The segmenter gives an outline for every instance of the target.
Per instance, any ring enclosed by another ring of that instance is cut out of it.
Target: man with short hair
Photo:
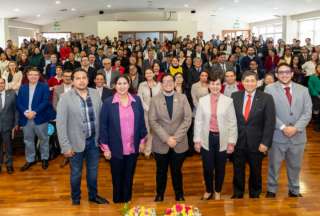
[[[114,85],[114,81],[116,77],[120,76],[120,72],[117,70],[112,70],[111,63],[112,63],[111,59],[107,58],[104,58],[103,61],[103,68],[97,71],[97,74],[102,74],[105,78],[106,83],[105,84],[108,89],[112,89]]]
[[[35,136],[37,136],[39,140],[40,152],[41,153],[42,167],[43,169],[47,169],[49,165],[48,161],[49,157],[49,145],[48,126],[48,122],[54,118],[54,114],[50,100],[50,93],[48,85],[44,83],[39,82],[40,76],[40,71],[36,68],[28,68],[27,74],[27,78],[30,83],[22,85],[18,92],[17,101],[16,105],[19,112],[19,125],[23,127],[24,140],[25,146],[25,150],[26,162],[22,168],[21,166],[21,171],[25,171],[27,170],[36,163]]]
[[[97,180],[99,157],[98,141],[99,133],[99,119],[102,102],[98,92],[94,89],[88,88],[88,76],[87,72],[81,69],[77,69],[72,76],[73,89],[63,94],[60,99],[57,108],[57,117],[56,119],[59,142],[63,155],[70,159],[70,168],[71,196],[73,205],[80,205],[81,195],[81,181],[83,162],[86,159],[88,196],[90,202],[101,204],[109,203],[108,201],[97,194]]]
[[[13,157],[12,150],[11,133],[13,129],[17,127],[17,120],[18,116],[16,114],[16,96],[15,91],[9,90],[5,90],[6,82],[3,78],[0,78],[0,172],[1,174],[2,164],[6,155],[6,161],[5,161],[8,174],[12,174],[14,170],[13,167]]]
[[[236,72],[231,70],[225,73],[225,81],[222,86],[221,93],[222,93],[226,96],[231,97],[232,93],[237,92],[243,90],[244,90],[243,86],[241,82],[237,82],[236,79]]]
[[[267,184],[267,192],[266,197],[272,198],[275,197],[278,189],[278,179],[282,162],[285,161],[287,170],[288,182],[288,193],[289,197],[303,197],[300,193],[300,184],[299,179],[305,145],[307,141],[306,128],[312,116],[312,103],[310,95],[307,88],[292,81],[294,73],[293,72],[288,64],[283,63],[278,66],[278,70],[276,72],[277,82],[266,86],[265,92],[271,94],[274,99],[276,110],[276,124],[273,139],[273,143],[269,155],[269,170]]]

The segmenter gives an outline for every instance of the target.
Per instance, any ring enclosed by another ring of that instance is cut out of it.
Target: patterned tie
[[[251,96],[249,93],[247,96],[247,101],[245,107],[244,117],[247,122],[249,117],[251,105]]]
[[[284,90],[285,88],[287,98],[290,105],[291,107],[292,100],[292,96],[290,92],[290,87],[285,87]]]

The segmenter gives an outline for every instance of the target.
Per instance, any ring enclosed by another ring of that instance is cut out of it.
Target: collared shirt
[[[102,97],[103,91],[103,87],[96,87],[96,89],[98,92],[100,96],[101,97]]]
[[[112,70],[111,69],[108,71],[104,69],[105,73],[106,84],[107,88],[111,88],[111,76]]]
[[[72,85],[64,85],[64,93],[65,93],[71,90],[72,89]]]
[[[32,103],[35,90],[37,84],[33,85],[29,84],[29,94],[28,109],[30,111],[32,111]]]
[[[281,85],[283,89],[284,93],[286,93],[286,92],[285,88],[288,87],[290,88],[290,93],[292,96],[292,82],[290,82],[288,86],[287,86],[283,84],[281,84]]]
[[[135,99],[129,93],[128,95],[129,99],[128,100],[128,104],[125,106],[120,103],[120,98],[119,94],[116,93],[113,99],[112,103],[118,103],[119,105],[119,114],[121,133],[121,137],[123,149],[123,154],[125,155],[129,155],[135,153],[134,142],[134,113],[132,107],[132,102],[135,102]]]
[[[239,90],[237,86],[237,83],[235,83],[231,85],[225,84],[224,92],[223,94],[228,97],[231,97],[232,93],[237,92]]]
[[[4,89],[1,93],[0,91],[1,99],[1,104],[2,108],[1,106],[0,109],[3,109],[5,105],[5,91]]]
[[[95,135],[95,124],[96,116],[95,118],[94,108],[92,102],[92,100],[89,94],[89,90],[86,99],[84,99],[76,92],[76,93],[79,97],[80,102],[84,117],[84,121],[86,132],[86,138],[89,138]]]
[[[245,113],[245,109],[248,98],[249,93],[246,91],[245,92],[244,98],[243,109],[243,116]],[[251,100],[250,111],[253,103],[253,100],[256,92],[255,90],[252,94],[251,92]]]
[[[210,131],[213,132],[219,132],[217,116],[217,107],[220,94],[217,95],[211,94],[211,112],[210,127]]]

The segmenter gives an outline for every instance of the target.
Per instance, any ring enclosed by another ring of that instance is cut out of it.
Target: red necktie
[[[292,96],[290,92],[290,87],[285,87],[284,90],[285,88],[287,98],[289,102],[289,103],[291,107],[292,100]]]
[[[247,101],[245,107],[244,117],[247,122],[250,113],[251,105],[251,95],[248,94],[247,97]]]

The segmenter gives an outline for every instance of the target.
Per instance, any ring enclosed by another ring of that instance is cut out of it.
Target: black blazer
[[[14,126],[18,125],[18,113],[16,110],[16,95],[15,91],[9,90],[5,90],[4,92],[5,96],[5,100],[3,109],[0,108],[0,131],[10,131]]]
[[[101,96],[102,102],[106,101],[104,100],[111,96],[113,96],[113,91],[114,90],[110,89],[104,87],[102,93],[102,98]]]
[[[69,70],[74,71],[76,69],[81,67],[81,66],[80,62],[76,61],[74,61],[74,63],[69,62],[71,61],[66,61],[63,67],[65,71],[66,70]]]
[[[252,152],[258,152],[259,146],[261,144],[263,144],[269,148],[271,148],[276,119],[275,114],[275,105],[272,96],[259,90],[256,90],[253,100],[248,120],[246,123],[243,114],[244,96],[245,92],[243,91],[233,93],[231,97],[232,97],[234,104],[237,119],[238,131],[238,138],[237,143],[235,147],[237,149],[247,149]]]
[[[87,74],[88,72],[88,76],[89,82],[88,87],[94,88],[95,86],[94,80],[97,73],[96,69],[90,66],[88,69]]]

